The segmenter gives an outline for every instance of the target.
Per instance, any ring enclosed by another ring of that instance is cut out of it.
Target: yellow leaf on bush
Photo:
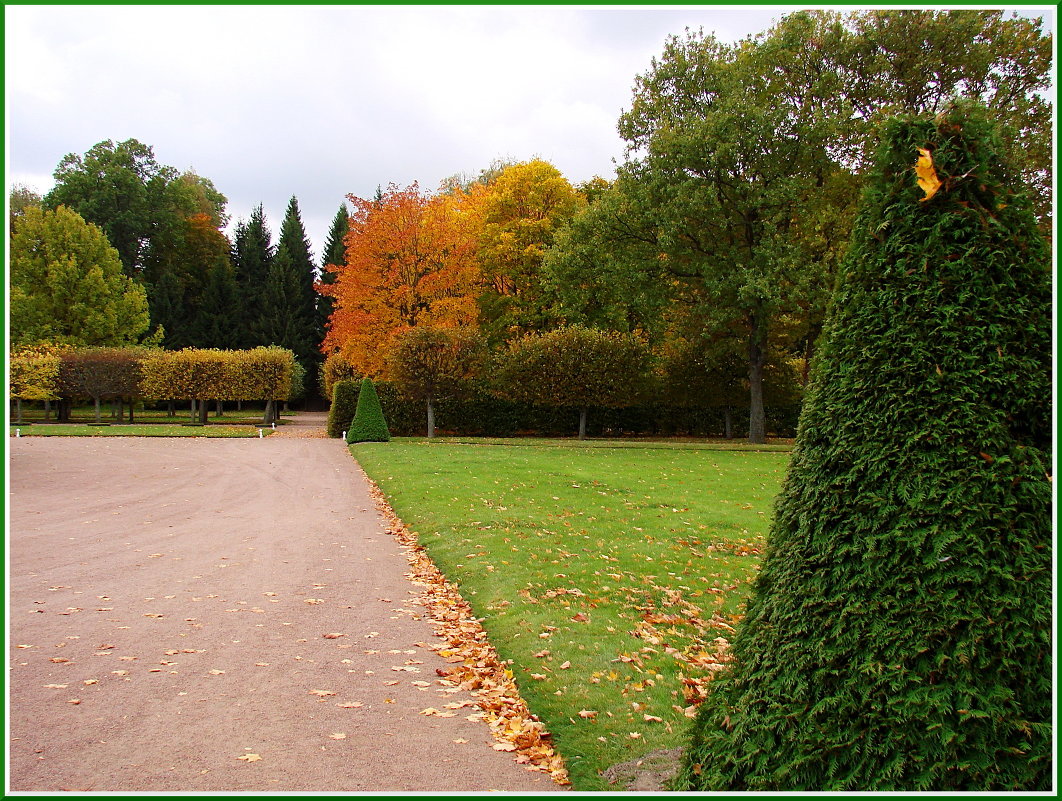
[[[925,202],[934,196],[942,184],[938,177],[934,167],[931,152],[924,148],[917,148],[920,155],[916,164],[915,169],[918,180],[918,185],[925,193],[925,197],[921,198],[919,202]]]

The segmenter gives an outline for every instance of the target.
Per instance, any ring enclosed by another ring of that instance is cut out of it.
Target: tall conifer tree
[[[344,239],[349,229],[349,213],[345,203],[340,206],[332,222],[321,259],[320,283],[324,285],[333,285],[337,278],[336,266],[346,266],[346,252]],[[334,297],[326,295],[319,295],[317,299],[317,325],[320,338],[322,340],[335,305]]]
[[[1050,253],[1024,193],[986,116],[978,108],[954,107],[933,118],[902,119],[889,123],[837,285],[802,412],[791,468],[779,497],[762,568],[732,647],[734,662],[701,706],[680,783],[690,790],[1047,790],[1052,780],[1052,670],[1051,307]]]
[[[258,204],[247,221],[240,220],[236,225],[232,254],[234,276],[240,301],[235,323],[238,332],[240,347],[248,348],[272,343],[262,341],[259,335],[262,298],[268,274],[274,255],[271,233],[268,227],[262,205]]]

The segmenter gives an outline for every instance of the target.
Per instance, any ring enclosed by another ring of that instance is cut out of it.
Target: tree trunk
[[[586,428],[588,411],[586,407],[582,407],[580,411],[579,431],[578,438],[580,440],[586,440]]]
[[[66,423],[70,421],[70,402],[65,399],[60,399],[57,412],[57,418],[58,422]]]
[[[216,402],[215,417],[223,417],[223,401],[219,399]]]
[[[749,338],[749,346],[748,350],[749,368],[750,397],[749,442],[753,444],[765,444],[765,415],[763,401],[763,373],[766,347],[766,333],[765,328],[758,315],[753,315]]]
[[[435,419],[433,403],[431,397],[428,397],[427,402],[427,435],[429,439],[435,438]]]
[[[101,421],[101,401],[99,396],[94,397],[95,419],[95,423],[100,425]]]
[[[176,417],[176,410],[175,403],[173,400],[167,401],[167,417]]]
[[[190,403],[190,410],[191,414],[190,421],[195,424],[197,417],[197,403],[195,399],[192,399]]]
[[[135,398],[130,397],[129,404],[129,423],[132,424],[134,423],[134,410]]]
[[[16,407],[16,420],[17,424],[22,424],[22,401],[21,397],[15,397]]]
[[[733,409],[728,405],[724,407],[724,437],[728,440],[733,438]]]
[[[209,400],[204,398],[199,401],[199,406],[198,423],[201,425],[208,425],[209,405]]]
[[[44,400],[44,419],[47,421],[51,419],[51,402],[48,400]]]
[[[263,423],[266,425],[272,425],[275,421],[274,411],[275,405],[273,400],[267,400],[266,402],[265,411],[263,419]]]

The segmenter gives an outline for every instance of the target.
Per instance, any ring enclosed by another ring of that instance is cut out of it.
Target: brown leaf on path
[[[337,639],[348,635],[341,633],[327,633],[322,636],[326,639]]]

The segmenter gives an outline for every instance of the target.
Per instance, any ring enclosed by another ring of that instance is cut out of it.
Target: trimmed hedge
[[[958,107],[934,117],[890,122],[839,278],[800,420],[796,450],[777,505],[765,559],[732,647],[734,661],[699,710],[678,786],[692,790],[1045,791],[1052,785],[1052,682],[1051,293],[1050,252],[1017,178],[1002,159],[999,140],[981,109]]]
[[[368,378],[364,378],[361,383],[354,417],[347,434],[346,442],[351,444],[359,442],[386,442],[390,440],[390,436],[381,405],[372,381]]]
[[[338,380],[332,383],[332,400],[328,416],[326,430],[329,437],[336,438],[341,438],[350,428],[356,411],[359,393],[360,382],[352,380]]]

